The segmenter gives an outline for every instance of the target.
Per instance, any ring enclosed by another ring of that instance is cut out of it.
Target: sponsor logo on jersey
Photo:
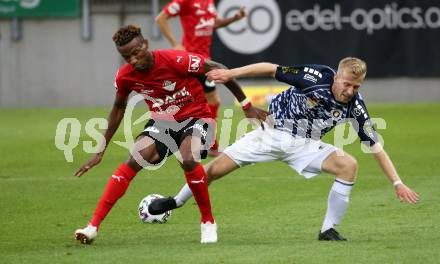
[[[150,127],[145,128],[144,132],[160,133],[158,132],[160,132],[157,128],[153,126],[148,126]]]
[[[199,23],[195,26],[195,30],[198,30],[204,28],[211,28],[213,27],[215,23],[215,19],[213,18],[206,19],[204,18],[200,18]]]
[[[306,80],[310,81],[314,83],[317,83],[318,79],[313,76],[307,73],[307,74],[304,75],[303,79]]]
[[[287,73],[298,74],[300,70],[299,68],[292,67],[288,67],[284,66],[281,69],[282,73],[285,74]]]
[[[167,90],[168,91],[173,91],[175,89],[176,83],[177,82],[173,82],[171,81],[167,80],[163,82],[163,89]]]
[[[178,100],[191,95],[186,89],[186,87],[182,87],[184,88],[180,90],[171,95],[168,95],[163,99],[158,98],[154,99],[154,104],[153,102],[152,108],[158,108],[166,104],[170,104],[175,102]]]
[[[199,70],[200,66],[201,58],[197,56],[193,55],[189,55],[189,59],[188,72],[197,72]]]
[[[331,110],[332,119],[336,121],[340,120],[342,117],[342,113],[341,111],[337,109],[332,109],[334,110]]]

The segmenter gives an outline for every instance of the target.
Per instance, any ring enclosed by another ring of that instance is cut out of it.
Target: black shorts
[[[213,145],[215,137],[215,129],[216,123],[211,119],[202,119],[190,118],[183,121],[172,121],[156,120],[150,119],[146,124],[143,132],[140,133],[138,137],[142,135],[148,136],[154,140],[156,147],[156,149],[160,157],[159,164],[165,157],[169,156],[178,151],[183,140],[188,136],[193,136],[201,138],[202,146],[200,152],[201,159],[206,159],[208,150]]]
[[[207,77],[205,75],[201,75],[197,77],[198,81],[202,84],[202,86],[204,89],[205,93],[207,93],[212,92],[216,90],[216,88],[215,84],[213,84],[207,83]]]

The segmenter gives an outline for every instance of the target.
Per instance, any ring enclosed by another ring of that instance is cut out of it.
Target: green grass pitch
[[[357,141],[344,149],[357,158],[360,166],[357,182],[351,196],[350,206],[343,222],[338,230],[351,241],[344,243],[321,242],[316,239],[325,211],[328,192],[333,180],[331,176],[324,174],[307,181],[280,162],[260,164],[243,168],[210,186],[213,210],[219,225],[219,244],[200,245],[199,213],[192,199],[184,208],[174,211],[168,223],[163,225],[142,224],[137,215],[137,206],[142,197],[150,193],[175,194],[184,182],[184,176],[174,159],[169,159],[164,167],[155,171],[144,170],[135,178],[126,194],[116,205],[101,226],[99,237],[92,246],[81,245],[73,239],[73,232],[87,223],[110,175],[127,156],[126,150],[112,143],[102,163],[79,179],[72,175],[91,155],[82,152],[82,141],[91,139],[84,131],[85,122],[92,117],[107,117],[108,108],[55,109],[0,109],[0,263],[440,263],[440,175],[439,166],[440,104],[396,104],[376,105],[369,106],[371,116],[384,118],[387,122],[387,129],[379,131],[385,140],[385,148],[393,160],[404,182],[420,194],[421,200],[417,205],[402,204],[395,197],[394,190],[371,155],[363,154]],[[78,118],[82,125],[80,144],[74,151],[74,163],[67,163],[62,152],[54,146],[55,131],[58,121],[66,117]],[[236,110],[235,122],[242,117],[240,110]],[[115,139],[124,140],[121,128]],[[331,134],[325,140],[332,142]],[[140,132],[141,124],[134,128]]]

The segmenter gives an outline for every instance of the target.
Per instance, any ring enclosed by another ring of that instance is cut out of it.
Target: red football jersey
[[[171,16],[175,16],[179,15],[183,30],[183,37],[182,44],[187,51],[193,52],[201,54],[207,58],[210,58],[210,51],[212,40],[212,36],[214,28],[215,20],[217,16],[217,12],[213,0],[173,0],[164,7],[163,11]]]
[[[178,50],[157,50],[152,52],[154,57],[154,65],[149,71],[145,72],[136,71],[130,64],[125,64],[118,70],[115,80],[115,86],[119,95],[127,96],[132,90],[144,96],[145,101],[152,112],[152,119],[172,119],[181,121],[191,117],[196,118],[208,118],[211,116],[208,104],[205,98],[204,90],[195,75],[203,73],[203,67],[206,59],[200,55]]]

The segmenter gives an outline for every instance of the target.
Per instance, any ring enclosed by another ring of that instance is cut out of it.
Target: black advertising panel
[[[364,59],[368,65],[368,77],[406,76],[440,76],[440,1],[432,0],[413,1],[407,0],[396,1],[378,0],[313,1],[237,0],[221,0],[217,6],[219,17],[231,17],[240,6],[245,6],[248,14],[246,18],[227,27],[216,31],[212,49],[212,57],[230,67],[235,67],[262,61],[267,61],[285,65],[308,63],[328,64],[335,67],[340,59],[347,56],[355,56]]]

